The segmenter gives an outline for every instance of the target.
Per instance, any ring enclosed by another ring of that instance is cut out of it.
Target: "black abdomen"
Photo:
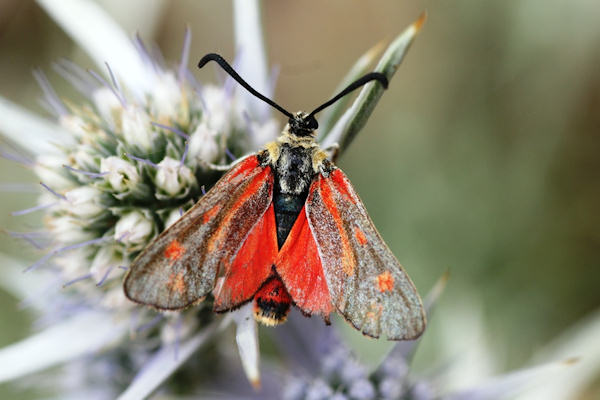
[[[276,193],[275,192],[273,201],[277,231],[277,235],[278,247],[281,248],[299,214],[303,207],[308,193],[308,191],[299,195]]]

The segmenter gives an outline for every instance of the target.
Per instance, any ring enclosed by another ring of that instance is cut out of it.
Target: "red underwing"
[[[269,326],[284,322],[291,306],[296,306],[306,315],[320,315],[328,324],[330,313],[337,312],[363,334],[373,337],[384,336],[391,340],[415,339],[425,330],[426,320],[421,300],[411,280],[376,230],[363,204],[345,174],[330,161],[315,139],[318,124],[314,115],[343,96],[368,82],[375,80],[387,88],[387,78],[382,74],[373,72],[364,76],[309,114],[301,112],[292,114],[248,85],[220,55],[208,54],[199,63],[200,68],[210,61],[215,61],[240,84],[254,95],[288,116],[288,123],[279,138],[257,153],[244,158],[229,170],[192,208],[148,245],[132,263],[124,283],[125,294],[131,300],[163,310],[179,310],[200,302],[212,292],[215,312],[231,311],[252,300],[256,320]]]

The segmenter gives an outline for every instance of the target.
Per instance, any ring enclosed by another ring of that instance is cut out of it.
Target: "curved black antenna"
[[[286,110],[272,100],[263,95],[250,86],[246,81],[242,79],[239,75],[223,57],[215,53],[208,53],[198,62],[198,68],[202,68],[210,61],[214,61],[235,80],[253,95],[275,108],[289,118],[288,122],[290,125],[290,131],[298,135],[303,136],[311,134],[318,128],[318,123],[314,115],[337,101],[344,96],[367,83],[374,80],[379,81],[386,90],[388,86],[388,79],[384,74],[377,72],[372,72],[367,74],[353,82],[330,100],[315,109],[309,114],[299,113],[295,115]]]
[[[349,93],[363,85],[373,80],[376,80],[381,83],[385,90],[388,86],[388,79],[384,74],[376,72],[372,72],[367,74],[350,84],[344,89],[330,100],[313,110],[306,118],[309,119],[313,119],[315,114],[321,111],[325,108],[331,105],[344,96]]]
[[[223,58],[223,57],[215,53],[209,53],[204,56],[198,63],[198,68],[201,68],[210,61],[214,61],[220,65],[222,69],[226,72],[241,85],[252,94],[278,110],[292,120],[294,118],[293,114],[289,112],[279,105],[272,100],[263,95],[250,86],[247,82],[243,80],[231,66]]]

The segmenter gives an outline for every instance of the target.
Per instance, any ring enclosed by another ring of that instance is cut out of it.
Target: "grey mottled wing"
[[[415,339],[425,330],[426,320],[421,300],[413,284],[401,265],[386,245],[374,226],[361,200],[342,171],[336,168],[328,177],[319,174],[312,183],[307,200],[306,210],[313,235],[316,241],[332,301],[337,310],[357,329],[366,335],[373,337],[384,336],[391,340]]]
[[[124,284],[124,290],[127,297],[136,302],[167,310],[181,309],[203,299],[213,288],[220,271],[225,266],[230,265],[251,229],[264,213],[272,201],[273,181],[273,174],[269,166],[260,166],[257,155],[253,155],[240,162],[221,178],[210,191],[203,196],[197,203],[176,222],[150,243],[132,263]]]

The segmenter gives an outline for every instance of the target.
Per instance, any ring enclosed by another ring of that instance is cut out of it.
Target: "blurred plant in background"
[[[4,100],[0,104],[5,121],[0,126],[7,137],[27,151],[5,147],[4,156],[33,168],[42,181],[43,191],[38,207],[14,213],[44,212],[47,231],[11,232],[13,236],[26,240],[46,254],[27,268],[33,272],[18,277],[12,267],[22,263],[3,256],[7,268],[2,285],[25,297],[25,302],[40,313],[40,334],[0,351],[0,379],[10,379],[61,364],[63,369],[36,379],[35,384],[72,397],[141,398],[166,381],[160,391],[168,396],[218,393],[229,398],[286,398],[290,399],[453,398],[498,398],[511,394],[542,377],[559,374],[572,383],[571,375],[561,362],[509,374],[470,389],[448,390],[440,376],[452,376],[452,365],[441,374],[431,371],[424,379],[410,371],[409,364],[416,343],[398,343],[375,369],[361,363],[333,330],[314,318],[310,320],[294,315],[287,326],[268,332],[267,347],[274,344],[286,361],[286,370],[268,362],[263,369],[263,390],[254,394],[243,377],[238,357],[229,350],[235,338],[217,339],[232,320],[238,325],[236,337],[245,375],[256,384],[258,380],[257,331],[247,307],[220,320],[205,305],[180,313],[157,313],[126,302],[121,289],[122,276],[132,258],[153,237],[178,218],[219,177],[207,164],[225,163],[253,150],[277,135],[281,126],[271,118],[269,108],[241,93],[229,79],[216,86],[199,83],[187,69],[191,36],[187,31],[180,62],[174,68],[165,63],[157,50],[146,46],[138,36],[132,43],[94,2],[78,0],[60,2],[37,1],[79,43],[102,68],[103,74],[86,70],[67,60],[57,62],[54,68],[86,98],[83,102],[61,99],[39,70],[35,75],[44,93],[44,105],[56,118],[56,124],[38,118]],[[258,90],[271,96],[274,91],[273,73],[268,73],[257,3],[239,1],[235,3],[237,68]],[[364,124],[381,91],[361,93],[347,113],[341,114],[342,103],[323,118],[321,136],[325,143],[340,142],[344,148]],[[392,75],[419,27],[413,25],[391,45],[378,66]],[[582,346],[598,328],[594,319],[571,337],[581,336],[577,342],[566,341],[563,347]],[[354,65],[344,82],[362,73],[376,57],[372,50]],[[598,370],[600,355],[578,348],[578,355],[588,352],[588,377]],[[564,394],[576,393],[589,380],[581,379]],[[195,357],[190,356],[209,340],[211,344]],[[475,329],[479,322],[462,326],[464,330]],[[429,303],[439,296],[439,285],[433,292]],[[575,355],[562,353],[560,360]]]

